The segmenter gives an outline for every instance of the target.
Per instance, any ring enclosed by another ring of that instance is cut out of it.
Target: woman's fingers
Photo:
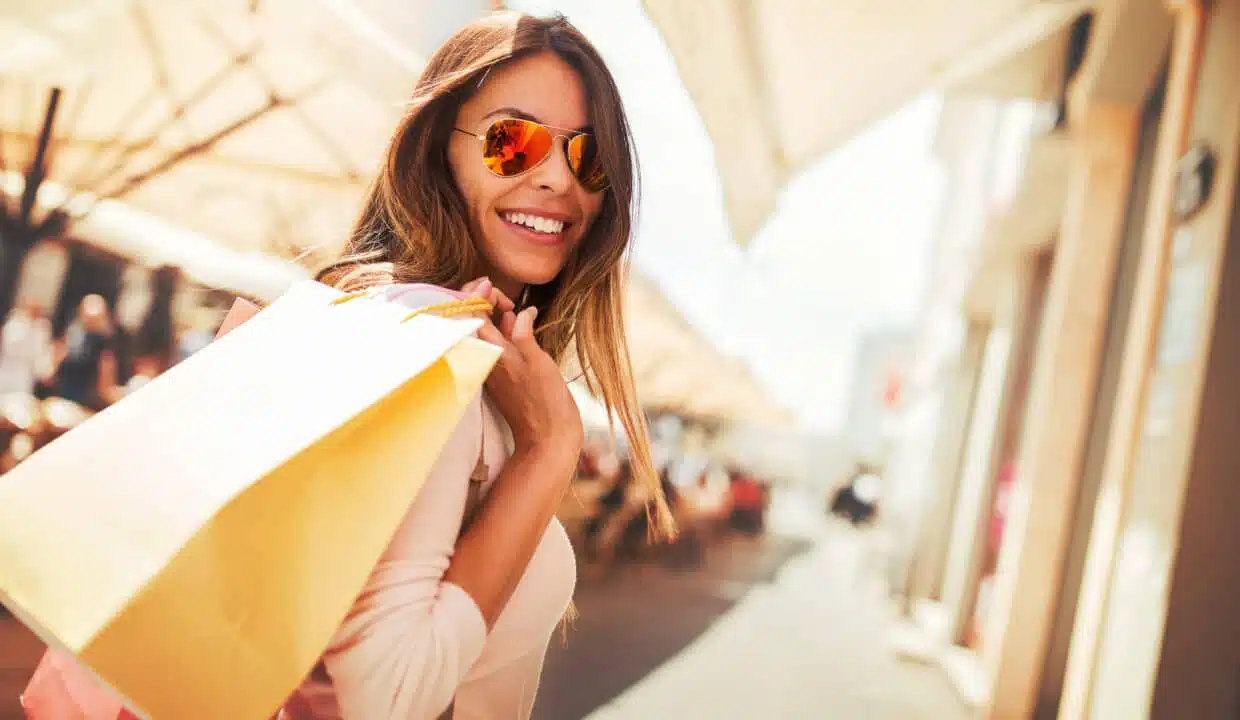
[[[499,329],[503,334],[505,338],[511,340],[515,327],[517,316],[511,310],[502,313]]]
[[[479,339],[497,346],[503,349],[507,350],[511,345],[507,338],[489,319],[483,318],[483,323],[479,328],[477,332]]]
[[[503,368],[508,375],[520,375],[520,368],[524,363],[521,351],[508,340],[501,331],[492,324],[489,319],[484,319],[483,325],[478,330],[478,338],[502,349],[498,367]],[[492,382],[495,378],[494,373],[488,378],[488,382]]]
[[[491,281],[486,278],[482,278],[477,283],[469,292],[470,296],[478,297],[491,302],[491,298],[494,287]]]
[[[510,312],[514,310],[515,304],[507,295],[497,288],[492,287],[490,294],[490,301],[494,308],[501,312]]]
[[[512,331],[509,335],[509,340],[524,353],[539,350],[534,334],[534,327],[537,315],[537,307],[531,307],[520,312],[515,318]]]
[[[537,315],[537,307],[531,307],[523,310],[515,316],[514,326],[510,336],[513,340],[529,338],[533,337],[534,322]]]

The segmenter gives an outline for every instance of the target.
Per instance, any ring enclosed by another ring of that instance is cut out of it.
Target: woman
[[[568,21],[500,12],[461,29],[429,60],[344,255],[319,277],[347,291],[387,284],[386,297],[419,305],[431,302],[426,285],[457,289],[489,299],[497,309],[478,334],[504,351],[482,397],[466,415],[320,664],[291,703],[285,714],[377,720],[384,718],[528,718],[549,639],[570,603],[576,573],[570,544],[554,515],[573,476],[583,439],[580,416],[560,370],[570,352],[619,417],[632,443],[637,479],[651,486],[659,528],[670,532],[670,515],[659,493],[643,416],[636,402],[620,310],[636,182],[632,142],[615,83],[596,50]],[[475,482],[480,501],[468,500]]]

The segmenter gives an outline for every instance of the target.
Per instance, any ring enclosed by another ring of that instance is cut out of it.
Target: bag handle
[[[422,314],[432,314],[442,317],[479,313],[490,313],[494,308],[492,304],[484,298],[478,297],[460,299],[427,305],[413,310],[401,320],[402,324]],[[474,468],[470,475],[462,533],[470,523],[481,501],[481,486],[488,479],[489,469],[485,459],[485,408],[480,406],[483,421],[479,424],[482,431],[479,454]],[[360,298],[370,298],[378,288],[372,287],[346,294],[333,300],[331,305],[339,305]]]
[[[414,309],[400,321],[403,323],[424,314],[432,314],[441,317],[449,317],[483,312],[490,313],[495,309],[490,302],[484,298],[478,297],[472,297],[464,299],[448,301],[429,305]],[[373,288],[347,294],[333,300],[332,305],[339,305],[360,298],[369,298],[373,292]]]

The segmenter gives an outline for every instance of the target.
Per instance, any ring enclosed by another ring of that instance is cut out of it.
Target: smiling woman
[[[671,533],[670,516],[651,457],[645,420],[636,400],[621,308],[627,266],[637,170],[630,133],[614,80],[591,44],[565,19],[498,13],[459,30],[427,63],[343,257],[323,270],[318,278],[347,290],[416,283],[420,288],[391,288],[385,297],[418,303],[437,293],[485,297],[497,310],[478,334],[504,351],[474,411],[468,412],[315,673],[286,707],[286,715],[320,718],[437,718],[447,710],[457,719],[529,717],[549,637],[569,603],[576,576],[572,551],[555,515],[575,471],[583,435],[581,418],[561,371],[570,353],[627,432],[636,479],[647,484],[656,528]]]
[[[544,285],[553,281],[590,230],[590,223],[599,215],[603,200],[603,182],[589,184],[584,181],[604,174],[596,152],[582,150],[584,146],[594,147],[597,141],[591,133],[585,89],[577,72],[555,52],[540,52],[517,63],[493,70],[477,93],[460,107],[455,128],[459,133],[449,147],[449,162],[455,181],[470,210],[488,272],[501,290],[515,295],[525,284]],[[560,89],[554,94],[539,90],[542,84]],[[470,137],[482,139],[480,163],[478,145]],[[588,165],[581,162],[586,157],[596,160]]]

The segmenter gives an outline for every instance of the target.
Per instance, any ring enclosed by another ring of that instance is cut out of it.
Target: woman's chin
[[[544,285],[553,281],[559,274],[563,267],[563,263],[552,263],[543,262],[539,263],[525,263],[515,264],[505,275],[514,279],[516,284],[523,286],[535,285],[533,286]]]

